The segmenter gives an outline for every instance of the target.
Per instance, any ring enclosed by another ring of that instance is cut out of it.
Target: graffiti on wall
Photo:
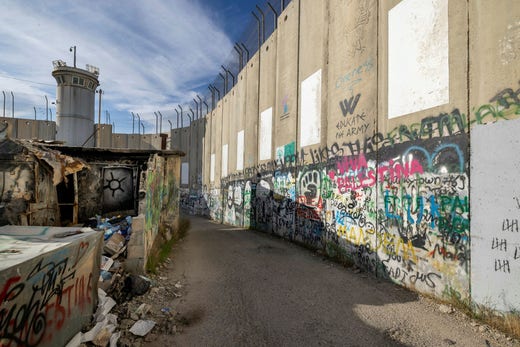
[[[6,164],[0,162],[0,225],[11,224],[20,224],[19,217],[21,213],[26,213],[28,205],[34,198],[34,192],[35,186],[33,169],[31,165],[27,163],[14,163]]]
[[[0,336],[4,345],[42,346],[63,345],[74,335],[75,329],[81,329],[82,324],[89,322],[96,299],[96,286],[97,278],[93,277],[94,269],[97,263],[99,237],[92,233],[87,237],[83,237],[68,245],[59,249],[34,258],[30,261],[14,268],[3,270],[0,288]]]
[[[114,211],[122,211],[135,210],[136,196],[135,186],[137,169],[130,167],[105,167],[102,174],[103,184],[103,213],[106,213]]]

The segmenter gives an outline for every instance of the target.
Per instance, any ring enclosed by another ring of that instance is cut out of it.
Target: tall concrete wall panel
[[[260,62],[259,111],[260,115],[259,120],[259,142],[258,146],[259,152],[259,163],[268,161],[273,159],[273,112],[276,101],[276,68],[277,46],[277,35],[275,31],[261,46],[260,55]]]
[[[329,42],[328,57],[328,78],[326,98],[327,105],[326,142],[317,153],[321,153],[314,162],[320,163],[318,172],[321,176],[322,192],[325,208],[323,219],[327,227],[324,233],[324,241],[327,252],[332,255],[338,247],[355,256],[351,260],[359,266],[376,274],[377,264],[381,263],[375,252],[371,251],[377,249],[377,236],[376,232],[377,218],[376,204],[377,194],[374,184],[359,182],[356,176],[359,171],[373,170],[376,164],[375,151],[369,154],[359,151],[358,146],[375,135],[377,120],[377,40],[377,2],[360,0],[347,2],[336,0],[330,2],[328,37]]]
[[[326,101],[328,70],[326,57],[328,45],[328,10],[329,2],[325,1],[300,0],[300,23],[299,74],[298,78],[300,86],[299,101],[298,146],[310,150],[319,148],[321,144],[326,144],[327,112],[327,105]]]
[[[298,70],[299,28],[299,0],[290,3],[278,19],[277,39],[276,90],[276,98],[275,107],[273,112],[274,124],[274,141],[275,159],[281,159],[285,160],[286,156],[290,157],[296,154],[296,148],[295,144],[296,140],[298,104]]]
[[[519,128],[520,102],[520,26],[518,5],[513,1],[493,2],[470,2],[469,23],[470,72],[471,144],[471,272],[472,299],[478,304],[494,307],[502,311],[519,310],[520,301],[518,281],[520,250],[520,240],[518,231],[519,201],[520,193],[517,188],[515,173],[520,164],[517,153],[517,140]]]
[[[430,293],[440,297],[453,293],[462,298],[469,297],[469,234],[468,139],[467,135],[468,113],[468,97],[467,2],[439,0],[426,4],[412,0],[379,2],[379,108],[377,142],[377,162],[375,167],[377,196],[377,209],[384,212],[384,218],[377,222],[386,230],[380,236],[386,239],[401,240],[401,245],[395,244],[392,251],[382,243],[377,246],[377,256],[384,264],[380,270],[382,276],[422,292]],[[446,190],[446,182],[462,182]]]
[[[234,155],[236,156],[235,165],[233,169],[238,173],[242,173],[245,167],[244,165],[245,159],[245,131],[246,127],[250,127],[251,125],[247,123],[246,119],[247,81],[247,68],[242,70],[237,77],[238,81],[235,90],[236,95],[235,108],[235,117],[234,121],[235,125],[235,133],[234,137],[236,145],[236,151]]]
[[[258,143],[259,109],[259,78],[260,54],[256,53],[249,61],[247,67],[246,105],[245,108],[246,117],[245,140],[245,162],[244,164],[245,168],[251,168],[257,165],[258,159]]]

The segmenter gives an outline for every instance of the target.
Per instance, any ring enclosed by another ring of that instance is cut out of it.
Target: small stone
[[[454,312],[454,309],[450,306],[441,304],[440,306],[439,304],[439,311],[446,314],[450,314]]]
[[[450,339],[447,338],[442,341],[444,342],[448,345],[455,345],[456,343],[456,342]]]
[[[139,320],[139,318],[138,314],[134,312],[135,313],[131,313],[130,318],[135,321]]]
[[[147,342],[152,342],[156,340],[157,340],[158,336],[155,334],[150,334],[146,336],[145,336],[144,340]]]
[[[135,320],[127,319],[123,319],[122,321],[121,319],[120,327],[122,330],[126,330],[130,328],[135,322]]]
[[[483,332],[482,333],[487,331],[487,327],[483,325],[478,327],[479,332]]]
[[[476,322],[476,321],[472,321],[470,322],[471,326],[476,327],[480,325]]]

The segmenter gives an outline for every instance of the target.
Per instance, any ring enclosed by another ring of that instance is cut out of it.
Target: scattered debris
[[[148,334],[153,328],[156,324],[157,323],[151,320],[139,320],[130,328],[130,332],[135,335],[140,336],[144,336]]]
[[[455,311],[451,306],[443,304],[442,304],[440,305],[439,306],[439,311],[446,314],[450,314],[454,312]]]

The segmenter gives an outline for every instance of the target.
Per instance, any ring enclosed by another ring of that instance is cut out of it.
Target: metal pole
[[[99,94],[99,98],[98,113],[98,125],[102,124],[101,123],[101,105],[103,90],[101,89],[99,89],[97,93]]]
[[[76,68],[76,46],[71,46],[73,47],[70,47],[69,51],[74,53],[74,68]]]
[[[52,109],[49,109],[50,115],[50,120],[52,123]]]
[[[256,5],[257,10],[258,10],[261,15],[262,19],[262,43],[266,42],[265,41],[265,15],[264,13],[258,5]]]
[[[220,100],[220,93],[219,89],[214,86],[211,87],[216,91],[218,95],[218,99]]]
[[[206,112],[207,110],[206,115],[209,114],[209,107],[207,103],[205,102],[207,101],[203,101],[203,102],[206,107]]]
[[[277,27],[277,22],[278,14],[276,10],[274,8],[268,0],[267,3],[267,4],[273,13],[274,15],[274,29],[278,28]]]
[[[170,125],[170,134],[172,131],[173,127],[172,123],[169,119],[167,120]]]
[[[235,77],[231,72],[231,71],[227,69],[223,66],[221,64],[221,67],[225,70],[226,74],[229,73],[231,75],[233,83],[232,85],[234,86],[235,84]]]
[[[197,101],[193,98],[193,100],[196,106],[196,115],[195,119],[196,119],[200,118],[199,113],[199,106]]]
[[[157,112],[159,116],[160,121],[159,124],[159,133],[162,133],[162,123],[163,117],[160,111],[157,111]]]
[[[227,73],[225,78],[220,72],[219,75],[223,80],[224,82],[224,94],[223,92],[224,96],[227,92]]]
[[[243,52],[240,46],[236,43],[235,44],[234,48],[237,53],[238,53],[239,57],[239,71],[242,70],[243,66]]]
[[[176,124],[176,128],[179,128],[179,113],[177,109],[175,107],[175,110],[177,114]]]
[[[14,94],[11,90],[12,102],[12,118],[14,118]]]
[[[48,117],[49,105],[47,96],[45,94],[46,106],[46,121],[48,121]]]
[[[253,16],[254,16],[257,21],[258,27],[258,51],[260,51],[261,43],[261,22],[257,15],[253,12],[251,12]]]
[[[245,44],[243,43],[241,43],[241,45],[246,53],[247,53],[247,57],[246,64],[249,61],[250,53]]]
[[[137,128],[138,132],[138,135],[140,135],[140,123],[141,123],[139,114],[137,112],[136,115],[138,119],[138,130]]]
[[[33,106],[34,112],[34,119],[36,120],[37,119],[36,112],[36,107]]]
[[[180,114],[181,122],[181,128],[183,128],[183,107],[182,109],[181,105],[178,105],[179,109],[181,110]]]
[[[136,133],[135,132],[134,127],[135,116],[133,112],[131,112],[132,118],[132,134]]]
[[[141,121],[141,125],[143,130],[143,136],[145,133],[145,127],[143,123]]]
[[[195,114],[193,110],[191,109],[193,108],[189,108],[190,112],[191,112],[193,117],[189,117],[189,114],[188,116],[190,119],[190,126],[191,128],[192,119],[195,120],[196,118],[195,119]]]
[[[113,125],[112,132],[113,133],[115,133],[115,122],[112,122],[112,127]]]
[[[212,90],[211,85],[208,85],[208,89],[210,90],[212,98],[212,111],[215,107],[215,96],[214,92],[215,93],[213,89]]]
[[[199,100],[200,110],[200,117],[198,118],[202,117],[202,112],[203,114],[202,107],[202,102],[203,102],[200,96],[198,94],[196,95]]]
[[[156,134],[158,134],[158,114],[155,112],[153,112],[155,116],[156,120],[155,125],[156,130]]]

